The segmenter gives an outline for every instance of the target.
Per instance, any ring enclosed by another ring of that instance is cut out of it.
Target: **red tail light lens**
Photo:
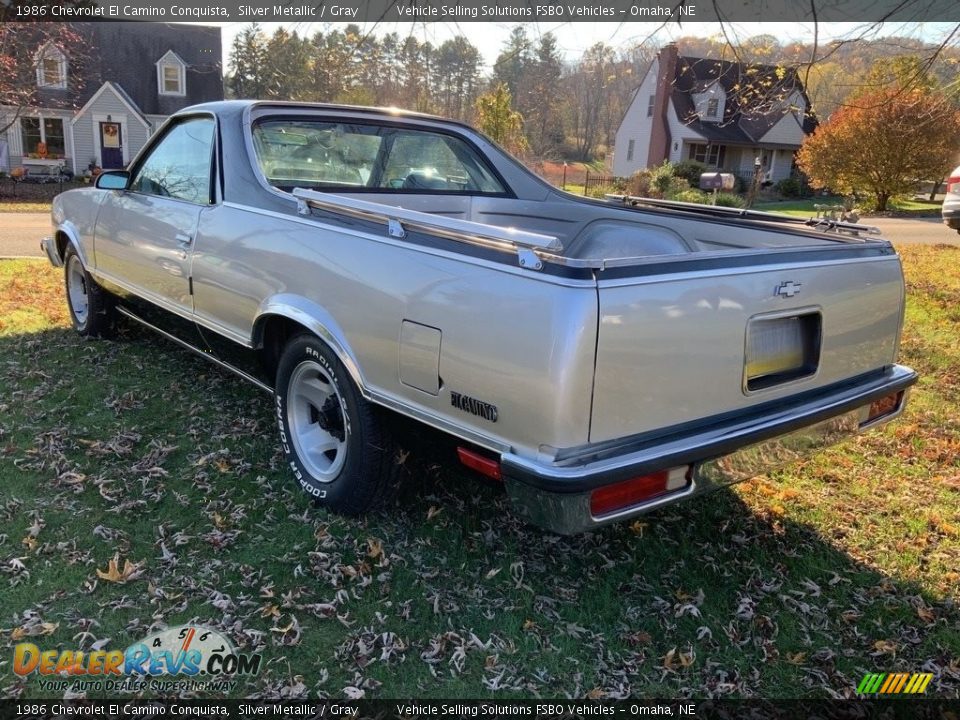
[[[599,488],[591,493],[590,503],[592,516],[602,516],[621,509],[626,508],[685,487],[687,483],[688,468],[684,466],[633,478],[617,483]]]
[[[502,481],[500,465],[498,461],[484,456],[476,452],[463,447],[458,447],[457,452],[460,462],[465,466],[488,477],[497,481]]]
[[[946,192],[951,193],[960,193],[960,176],[954,176],[956,177],[951,177],[946,180]]]

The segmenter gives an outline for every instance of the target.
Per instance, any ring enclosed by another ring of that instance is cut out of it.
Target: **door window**
[[[172,127],[151,151],[135,172],[130,187],[131,191],[182,200],[198,204],[209,204],[211,200],[211,173],[213,153],[214,121],[210,118],[196,118],[186,120]]]

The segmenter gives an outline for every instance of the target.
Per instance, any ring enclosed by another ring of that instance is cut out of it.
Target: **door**
[[[103,169],[119,169],[124,167],[123,154],[123,135],[121,122],[99,122],[99,136],[101,152],[100,164]]]
[[[212,204],[212,171],[214,136],[214,120],[209,117],[190,117],[170,126],[132,170],[127,190],[107,190],[97,218],[94,247],[96,271],[142,298],[185,317],[192,317],[193,307],[190,280],[192,246],[201,213]]]

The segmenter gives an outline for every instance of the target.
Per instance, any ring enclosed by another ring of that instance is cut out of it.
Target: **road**
[[[39,243],[41,238],[50,234],[51,230],[50,214],[42,212],[20,213],[8,213],[0,212],[0,257],[25,256],[43,257]]]
[[[43,257],[38,243],[42,237],[50,233],[50,218],[48,213],[0,213],[0,257],[23,256]],[[876,226],[881,229],[883,236],[896,243],[911,244],[933,244],[942,243],[960,246],[960,235],[946,227],[939,218],[906,219],[902,218],[864,218],[861,223]]]

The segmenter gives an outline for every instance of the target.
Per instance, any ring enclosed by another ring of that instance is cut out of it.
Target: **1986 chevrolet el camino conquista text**
[[[463,464],[504,482],[514,507],[533,522],[563,534],[582,531],[749,477],[899,415],[917,374],[896,363],[905,300],[900,260],[891,245],[864,226],[812,221],[754,212],[624,197],[588,201],[549,186],[477,131],[457,122],[391,110],[272,102],[231,101],[191,107],[170,118],[125,171],[104,172],[93,188],[64,192],[53,202],[54,235],[42,242],[53,265],[64,267],[66,294],[75,328],[86,335],[109,336],[118,314],[134,319],[235,372],[273,394],[280,438],[291,471],[303,489],[333,511],[356,514],[384,503],[396,481],[396,415],[431,426],[454,438]]]

